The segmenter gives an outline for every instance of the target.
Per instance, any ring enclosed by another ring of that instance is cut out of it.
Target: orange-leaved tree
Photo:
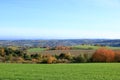
[[[47,63],[50,64],[54,62],[55,60],[56,62],[56,58],[52,56],[49,56],[47,60]]]
[[[93,54],[92,59],[93,62],[113,62],[114,60],[115,55],[113,50],[105,48],[98,48],[100,49],[96,50],[97,51]]]
[[[120,62],[120,50],[115,50],[115,62]]]

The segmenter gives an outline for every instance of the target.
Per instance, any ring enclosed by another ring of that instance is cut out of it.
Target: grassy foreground
[[[85,64],[0,64],[0,80],[120,80],[120,63],[87,63]]]

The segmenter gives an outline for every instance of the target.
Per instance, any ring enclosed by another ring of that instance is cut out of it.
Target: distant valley
[[[115,40],[109,39],[66,39],[64,40],[0,40],[0,46],[3,47],[10,46],[14,46],[29,47],[45,47],[50,46],[48,47],[61,46],[72,46],[84,44],[96,45],[111,46],[116,47],[120,47],[120,39],[113,39]]]

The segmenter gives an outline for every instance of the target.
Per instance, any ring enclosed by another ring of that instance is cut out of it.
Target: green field
[[[0,80],[120,80],[120,63],[85,63],[87,64],[83,63],[85,64],[0,64]]]
[[[44,48],[32,48],[27,50],[28,52],[29,53],[34,53],[32,52],[37,53],[38,53],[47,49]]]
[[[72,46],[73,50],[74,49],[80,50],[78,49],[85,50],[95,50],[101,47],[97,46],[87,45],[75,45],[77,46]]]
[[[72,46],[73,49],[78,50],[95,50],[99,48],[100,48],[100,46],[96,46],[88,45],[75,45],[77,46]],[[107,48],[114,49],[120,49],[120,47],[114,47],[106,46]]]

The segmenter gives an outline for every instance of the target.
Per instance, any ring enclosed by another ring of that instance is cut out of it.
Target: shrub
[[[20,57],[14,57],[13,60],[13,62],[22,63],[24,62],[24,59]]]
[[[38,60],[36,59],[32,59],[33,64],[34,63],[38,63]]]
[[[50,64],[54,62],[55,60],[56,62],[56,58],[52,56],[49,56],[47,59],[47,63]]]
[[[99,50],[95,50],[97,51],[93,54],[92,59],[93,62],[110,62],[114,61],[114,55],[115,57],[114,51],[110,50],[112,49],[102,48],[97,49]]]
[[[1,57],[0,55],[0,62],[5,62],[6,61],[5,57]]]
[[[83,54],[83,56],[85,60],[85,62],[91,62],[91,56],[93,55],[89,54]]]
[[[31,58],[37,59],[38,57],[39,59],[39,54],[31,54]]]
[[[72,58],[71,54],[69,53],[61,53],[58,58],[61,59],[66,59],[71,60]]]
[[[0,48],[0,56],[4,56],[5,55],[5,51],[4,48]]]
[[[25,53],[23,57],[25,60],[31,60],[31,56]]]
[[[42,58],[40,62],[41,63],[47,63],[47,58]]]
[[[73,58],[73,62],[76,63],[82,63],[87,62],[87,60],[83,55],[79,55],[79,56]]]
[[[120,62],[120,51],[115,51],[115,62]]]
[[[70,61],[66,59],[59,59],[55,62],[58,63],[70,63]]]
[[[42,57],[42,61],[40,62],[45,63],[49,63],[47,64],[55,63],[56,59],[56,58],[49,54],[44,55]]]
[[[5,56],[6,61],[11,61],[12,63],[13,59],[13,55],[11,54],[7,55],[9,56]]]

